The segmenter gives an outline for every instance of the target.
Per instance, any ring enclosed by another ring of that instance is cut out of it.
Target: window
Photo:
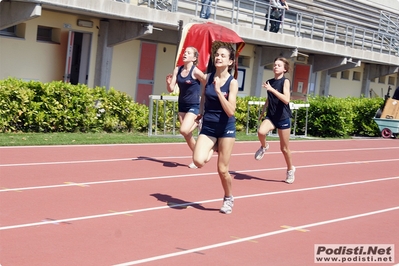
[[[37,40],[40,41],[46,41],[51,42],[52,40],[52,28],[48,27],[40,26],[38,26],[37,35]]]
[[[56,43],[60,43],[60,29],[53,28],[39,25],[37,31],[37,41],[49,42]]]
[[[246,56],[239,56],[238,61],[238,66],[243,67],[250,67],[250,57]]]
[[[344,70],[346,71],[342,71],[341,74],[341,79],[345,79],[349,80],[349,75],[350,71],[348,70]]]
[[[26,23],[22,23],[0,30],[0,36],[6,36],[20,38],[24,38],[25,36]]]
[[[383,84],[385,84],[385,76],[380,77],[378,79],[378,83]]]
[[[388,85],[395,85],[395,77],[389,76],[388,79]]]
[[[351,79],[358,81],[362,80],[361,79],[361,72],[354,71],[353,74],[353,78]]]
[[[337,73],[333,73],[329,76],[332,78],[337,78]]]
[[[244,69],[239,68],[238,71],[237,79],[238,83],[238,91],[244,91],[245,76],[246,70]]]
[[[0,30],[0,35],[7,36],[11,36],[15,37],[17,36],[16,33],[16,26],[13,26]]]

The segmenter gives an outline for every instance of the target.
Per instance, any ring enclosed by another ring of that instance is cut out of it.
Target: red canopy
[[[198,63],[197,67],[204,72],[208,72],[208,64],[210,60],[210,55],[212,51],[212,45],[215,43],[228,43],[232,45],[236,52],[236,70],[234,74],[236,77],[238,64],[237,59],[245,44],[243,40],[232,30],[223,26],[214,23],[209,22],[205,23],[192,23],[188,24],[184,27],[182,37],[180,43],[178,52],[176,60],[176,67],[183,64],[182,58],[185,48],[192,46],[198,50],[199,54]]]

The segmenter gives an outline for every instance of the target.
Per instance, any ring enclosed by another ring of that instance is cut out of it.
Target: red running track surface
[[[222,203],[223,192],[216,170],[217,152],[203,169],[190,169],[186,166],[191,162],[191,154],[186,144],[95,145],[80,146],[0,147],[0,266],[47,265],[185,265],[322,265],[314,263],[315,244],[389,244],[395,246],[394,261],[381,265],[395,265],[399,260],[399,144],[398,140],[374,139],[351,140],[308,140],[291,142],[293,162],[297,169],[295,184],[284,184],[286,166],[277,141],[270,142],[270,148],[262,161],[256,161],[253,154],[259,147],[259,142],[237,142],[234,147],[230,170],[233,180],[235,203],[232,215],[218,213]]]

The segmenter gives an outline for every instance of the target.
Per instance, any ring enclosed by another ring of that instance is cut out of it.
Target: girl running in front
[[[214,60],[215,72],[206,74],[207,78],[205,86],[202,93],[200,108],[200,113],[197,118],[198,122],[202,117],[202,128],[194,149],[193,157],[193,161],[197,167],[202,168],[209,159],[209,154],[212,150],[215,144],[218,152],[217,168],[224,192],[223,205],[220,210],[221,213],[230,214],[232,211],[234,200],[232,193],[232,179],[229,170],[229,164],[231,155],[235,141],[236,131],[235,118],[234,114],[236,109],[236,99],[238,91],[238,81],[229,73],[234,66],[235,55],[232,47],[220,46],[214,55]]]
[[[185,139],[190,149],[193,151],[196,142],[192,134],[193,131],[198,125],[195,120],[199,112],[201,82],[205,82],[206,77],[202,71],[195,66],[198,64],[198,50],[194,47],[187,47],[182,57],[183,61],[183,65],[175,68],[173,74],[167,75],[166,79],[167,89],[169,92],[173,92],[177,83],[179,88],[178,105],[178,113],[180,124],[180,132]],[[194,163],[190,163],[189,168],[198,168]]]
[[[277,128],[280,141],[280,149],[284,156],[287,166],[287,170],[285,182],[291,184],[295,181],[295,167],[292,165],[291,152],[289,148],[289,143],[291,127],[291,121],[292,113],[289,105],[290,99],[290,81],[284,77],[285,73],[289,72],[289,63],[287,59],[282,57],[279,57],[274,60],[274,65],[273,69],[274,73],[274,78],[267,81],[262,84],[262,87],[267,90],[267,99],[263,107],[263,111],[258,119],[260,120],[266,115],[258,130],[258,138],[262,146],[255,152],[255,160],[261,160],[268,149],[269,145],[266,141],[266,136],[268,132]],[[265,111],[267,106],[267,114]]]

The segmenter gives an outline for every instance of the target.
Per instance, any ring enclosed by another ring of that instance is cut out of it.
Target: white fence
[[[149,119],[148,136],[181,136],[179,130],[176,126],[176,122],[178,121],[178,96],[158,95],[149,95]],[[306,108],[306,112],[305,133],[301,136],[307,137],[307,125],[309,103],[299,104],[295,104],[291,102],[290,105],[290,109],[293,111],[294,117],[292,122],[293,126],[292,128],[293,132],[290,136],[297,137],[301,137],[295,135],[297,124],[297,113],[298,109],[302,108]],[[265,102],[263,101],[248,101],[247,112],[246,134],[249,135],[250,134],[249,130],[250,110],[252,106],[257,106],[258,112],[258,118]],[[166,125],[166,121],[169,119],[172,114],[172,126],[171,128]],[[173,110],[168,110],[167,107],[171,101]],[[256,131],[259,126],[259,120],[256,126]]]
[[[299,136],[306,137],[307,135],[308,111],[309,106],[311,105],[308,103],[301,104],[297,104],[290,102],[290,108],[292,111],[294,115],[292,123],[294,127],[291,127],[293,131],[291,134],[292,137],[301,137]],[[304,135],[295,135],[296,130],[297,126],[297,113],[299,108],[306,108],[306,115],[305,122]],[[246,134],[248,135],[250,134],[249,130],[250,130],[249,126],[251,105],[252,106],[257,106],[257,112],[258,116],[256,117],[259,117],[261,113],[263,105],[265,104],[265,101],[248,101],[247,110],[247,115]],[[259,127],[260,123],[259,119],[256,125],[256,131]],[[273,135],[273,133],[269,131],[269,135]]]

